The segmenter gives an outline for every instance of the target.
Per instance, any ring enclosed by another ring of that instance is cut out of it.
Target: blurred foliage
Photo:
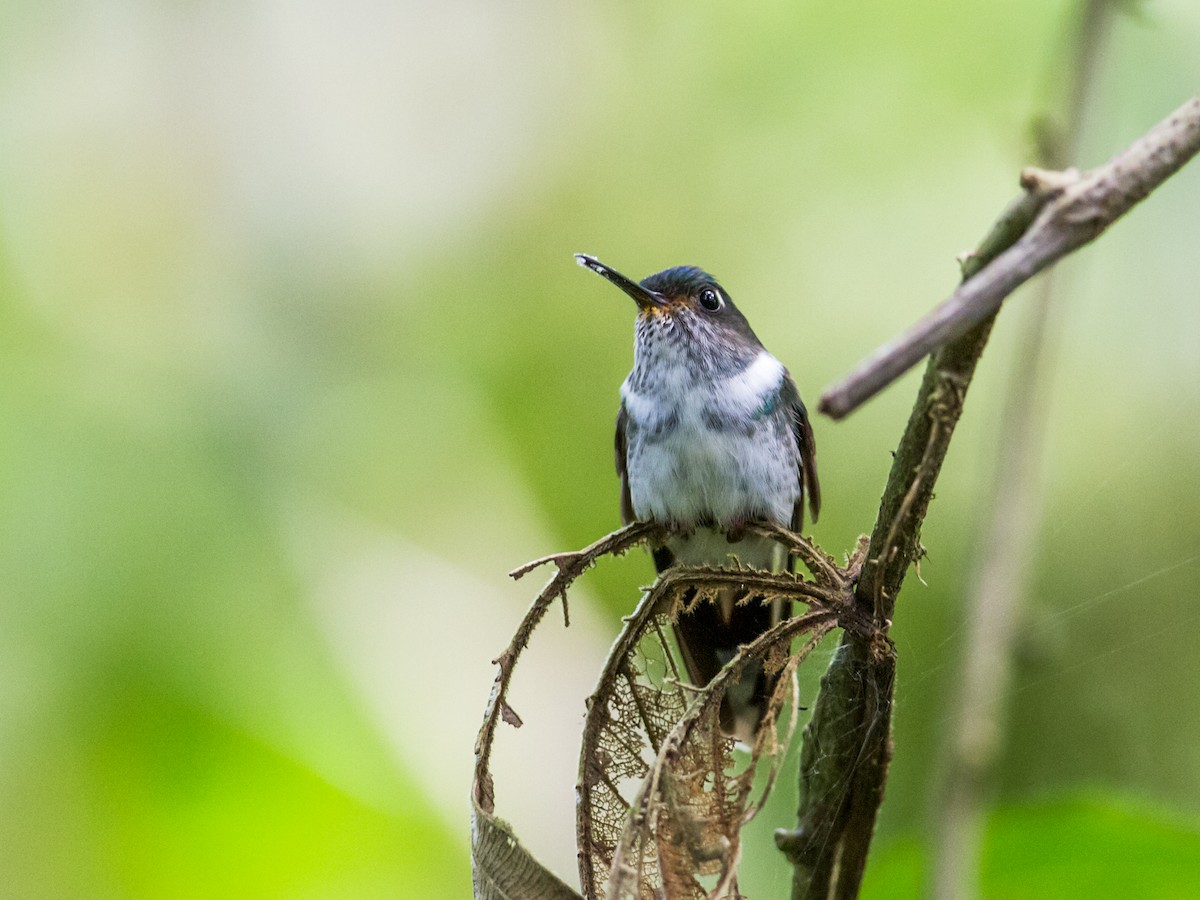
[[[5,892],[21,896],[464,896],[468,888],[466,788],[472,742],[499,650],[533,590],[503,577],[524,559],[586,543],[618,523],[611,441],[618,386],[630,362],[632,311],[573,265],[572,251],[591,251],[634,276],[690,261],[716,272],[808,398],[953,287],[956,253],[975,242],[1015,190],[1029,123],[1053,94],[1069,2],[930,0],[903,4],[450,4],[252,5],[16,2],[0,10],[0,841]],[[1200,313],[1196,247],[1200,170],[1194,165],[1063,270],[1064,339],[1043,401],[1051,405],[1042,531],[986,874],[995,896],[1023,896],[998,862],[1038,851],[1039,897],[1079,893],[1049,868],[1067,834],[1124,850],[1092,895],[1142,893],[1130,873],[1199,874],[1193,835],[1153,815],[1109,813],[1107,803],[1027,806],[1084,787],[1153,802],[1189,823],[1200,813],[1200,694],[1176,688],[1200,681],[1195,587],[1200,559]],[[960,601],[997,444],[996,422],[1023,297],[1016,298],[984,359],[924,533],[930,555],[900,601],[894,635],[901,653],[894,770],[880,828],[879,884],[919,852],[959,644]],[[650,564],[603,565],[574,601],[571,635],[548,619],[519,673],[514,703],[526,721],[497,772],[498,810],[537,853],[571,877],[572,772],[585,687]],[[1118,24],[1086,121],[1083,165],[1105,159],[1182,101],[1200,82],[1200,12],[1190,0],[1155,0]],[[843,424],[815,423],[827,505],[815,536],[835,553],[868,528],[914,386],[908,380]],[[752,896],[780,895],[788,878],[768,838],[795,802],[785,786],[761,817],[747,875]]]
[[[1003,900],[1050,897],[1104,897],[1125,895],[1166,900],[1193,895],[1200,861],[1200,835],[1194,821],[1185,824],[1146,806],[1084,793],[1051,803],[999,808],[991,817],[981,875],[982,896]],[[924,855],[919,842],[906,838],[878,848],[863,894],[863,898],[919,898]]]

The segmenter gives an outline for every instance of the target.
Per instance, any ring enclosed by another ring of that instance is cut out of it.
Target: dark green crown
[[[694,295],[704,288],[711,286],[720,287],[714,278],[703,270],[695,266],[676,266],[649,276],[640,282],[644,288],[669,297],[688,296]],[[721,287],[722,293],[726,292]]]

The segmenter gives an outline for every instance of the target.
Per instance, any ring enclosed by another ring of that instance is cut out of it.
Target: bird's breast
[[[765,351],[753,362],[735,374],[721,379],[699,379],[687,371],[669,370],[654,378],[642,373],[636,390],[629,379],[621,390],[626,413],[626,470],[636,516],[687,525],[702,523],[724,525],[750,518],[767,518],[786,525],[799,492],[798,452],[786,411],[776,408],[784,374],[783,366]]]

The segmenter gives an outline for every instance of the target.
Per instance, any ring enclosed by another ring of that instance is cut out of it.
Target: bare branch
[[[1026,168],[1020,181],[1040,212],[1018,239],[976,276],[969,278],[946,300],[899,337],[881,346],[846,377],[823,394],[818,409],[836,419],[842,418],[907,371],[922,358],[962,336],[995,314],[1008,295],[1023,283],[1070,252],[1097,238],[1103,231],[1200,152],[1200,98],[1195,96],[1108,163],[1080,175],[1072,170],[1056,173]]]

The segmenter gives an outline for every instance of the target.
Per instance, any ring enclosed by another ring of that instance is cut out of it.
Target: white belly
[[[737,375],[717,382],[700,382],[687,371],[635,393],[627,382],[622,391],[626,414],[626,469],[632,504],[637,517],[687,526],[705,522],[727,527],[755,517],[789,525],[800,490],[798,447],[786,411],[774,409],[785,374],[782,365],[764,350],[756,361]]]
[[[627,467],[632,502],[638,517],[686,525],[707,521],[727,526],[751,517],[766,518],[783,525],[789,524],[799,489],[797,464],[772,432],[772,422],[764,421],[749,433],[713,432],[682,420],[672,433],[655,440],[635,440],[629,449]]]

